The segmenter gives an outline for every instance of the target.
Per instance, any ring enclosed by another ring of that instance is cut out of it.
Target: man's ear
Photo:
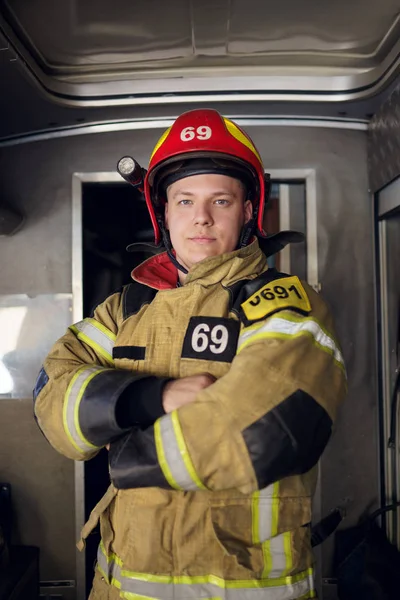
[[[244,215],[245,217],[244,224],[247,224],[250,220],[252,218],[253,212],[253,206],[251,200],[246,200],[244,204]]]
[[[168,202],[166,202],[165,205],[164,214],[165,222],[165,226],[167,230],[169,229],[168,220]]]

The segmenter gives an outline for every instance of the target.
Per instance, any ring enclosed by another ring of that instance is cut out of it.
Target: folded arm
[[[112,353],[117,330],[116,319],[113,315],[118,315],[121,294],[115,294],[95,311],[94,318],[86,319],[70,327],[68,331],[53,347],[45,360],[33,393],[35,417],[41,429],[54,448],[68,457],[77,460],[90,459],[104,446],[134,426],[141,427],[149,426],[165,412],[162,405],[163,388],[168,379],[135,374],[127,370],[115,369]]]
[[[228,373],[212,385],[198,394],[196,401],[160,418],[147,431],[134,431],[110,446],[110,472],[114,485],[121,488],[153,486],[186,490],[208,489],[213,490],[236,488],[245,493],[250,493],[284,477],[308,471],[317,462],[329,439],[338,406],[345,395],[346,379],[342,356],[335,338],[328,313],[320,319],[285,310],[241,329],[237,354]]]

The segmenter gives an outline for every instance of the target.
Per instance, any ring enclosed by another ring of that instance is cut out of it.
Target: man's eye
[[[215,203],[219,205],[225,205],[229,204],[229,201],[225,199],[219,199],[215,200]]]
[[[191,200],[187,199],[183,199],[178,202],[179,205],[188,205],[192,203]]]

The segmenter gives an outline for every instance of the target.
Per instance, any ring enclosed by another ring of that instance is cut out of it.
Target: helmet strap
[[[177,269],[184,273],[184,274],[188,274],[188,270],[179,263],[176,258],[172,251],[172,246],[170,236],[168,231],[165,227],[163,220],[158,218],[158,223],[161,233],[163,242],[167,252],[167,254],[171,261]]]
[[[241,231],[240,237],[238,242],[237,249],[240,249],[248,245],[251,238],[253,234],[255,222],[255,220],[253,216],[243,227]]]
[[[242,248],[248,245],[253,235],[256,226],[258,215],[259,206],[254,207],[252,202],[253,208],[252,215],[250,219],[242,228],[238,243],[237,248],[238,249]],[[250,196],[246,199],[252,201]]]

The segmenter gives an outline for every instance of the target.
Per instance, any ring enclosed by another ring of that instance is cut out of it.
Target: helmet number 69
[[[199,140],[206,140],[211,138],[212,132],[211,128],[205,125],[204,126],[200,126],[196,129],[191,126],[184,128],[181,132],[180,137],[181,141],[186,142],[193,140],[195,138]]]

